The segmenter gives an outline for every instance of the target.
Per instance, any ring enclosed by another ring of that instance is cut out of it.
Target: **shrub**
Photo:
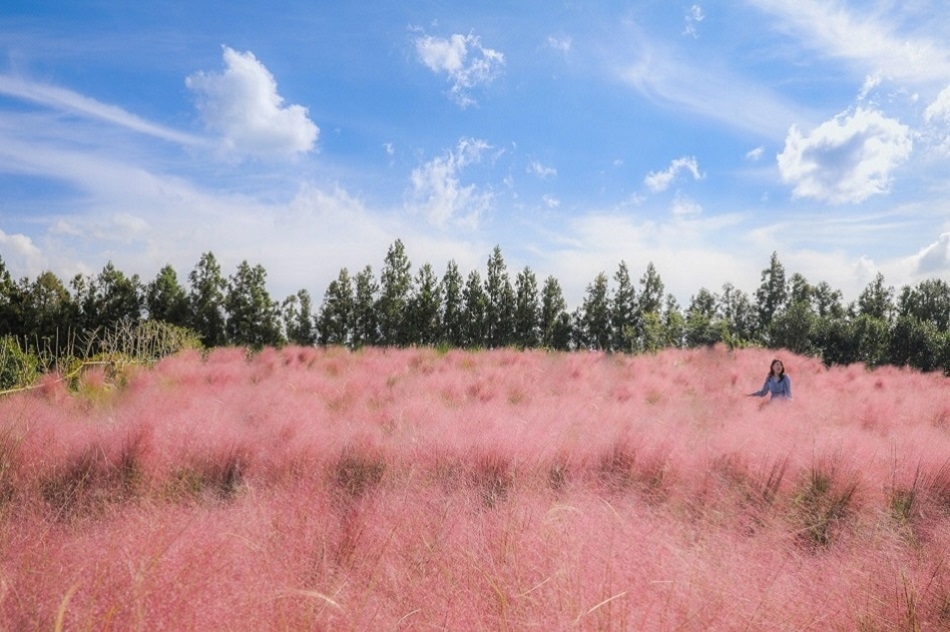
[[[0,391],[8,390],[31,385],[36,378],[39,366],[39,360],[36,355],[23,351],[16,339],[11,336],[0,337]]]

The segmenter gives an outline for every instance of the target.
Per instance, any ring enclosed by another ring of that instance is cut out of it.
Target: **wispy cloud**
[[[783,180],[793,185],[793,194],[797,197],[807,197],[836,204],[859,202],[871,196],[886,193],[890,188],[892,172],[910,156],[913,144],[910,129],[896,119],[888,118],[878,111],[859,108],[852,113],[843,113],[804,134],[796,127],[792,127],[787,137],[784,150],[778,155],[778,164]]]
[[[243,155],[262,156],[292,156],[310,151],[314,146],[320,130],[309,118],[307,109],[300,105],[284,105],[284,99],[278,94],[276,80],[263,64],[250,52],[241,53],[224,46],[223,57],[226,68],[222,73],[198,72],[186,78],[186,84],[197,96],[199,109],[208,128],[221,134],[223,144],[227,151]]]
[[[421,62],[432,71],[446,75],[451,85],[449,95],[461,108],[476,104],[476,100],[471,94],[472,89],[489,84],[497,78],[503,70],[505,63],[504,55],[499,51],[482,46],[480,38],[471,33],[467,35],[453,34],[448,39],[426,35],[415,39],[416,52]]]
[[[705,17],[704,13],[701,6],[697,4],[693,4],[687,12],[685,18],[686,25],[683,34],[696,38],[698,35],[697,26]]]
[[[917,81],[946,81],[950,76],[950,52],[942,42],[926,36],[918,36],[911,27],[906,25],[900,11],[907,3],[878,3],[872,10],[852,11],[843,2],[829,2],[822,0],[800,0],[794,3],[783,0],[746,0],[752,5],[770,14],[779,20],[778,27],[796,35],[802,43],[825,55],[849,60],[862,64],[861,72],[879,72],[895,78]]]
[[[676,49],[651,41],[647,33],[637,32],[633,38],[637,43],[633,61],[620,62],[619,78],[644,96],[675,106],[699,116],[726,124],[731,128],[772,138],[782,138],[792,124],[820,120],[819,116],[808,109],[786,100],[762,86],[752,82],[728,68],[706,59],[686,60]]]
[[[200,145],[205,141],[199,137],[149,122],[114,105],[106,104],[62,87],[30,81],[21,77],[0,74],[0,94],[26,101],[51,109],[102,121],[140,133],[169,141],[186,145]]]
[[[526,172],[535,176],[542,180],[546,180],[554,177],[558,174],[556,168],[545,165],[537,161],[531,161],[526,168]]]

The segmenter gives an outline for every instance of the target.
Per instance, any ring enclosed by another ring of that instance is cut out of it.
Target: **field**
[[[249,356],[237,349],[178,354],[150,368],[87,372],[72,391],[53,375],[38,389],[0,399],[0,630],[950,630],[950,380],[939,375],[855,366],[826,369],[816,360],[779,353],[793,381],[795,399],[774,404],[744,395],[761,386],[774,352],[715,348],[637,356],[541,352],[283,348]]]

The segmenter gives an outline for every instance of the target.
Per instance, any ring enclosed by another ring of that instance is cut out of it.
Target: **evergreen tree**
[[[727,333],[725,322],[717,319],[717,297],[711,292],[705,288],[701,288],[692,298],[686,313],[685,324],[685,342],[688,347],[710,346],[723,341]]]
[[[76,324],[78,309],[68,290],[57,276],[49,271],[44,271],[30,285],[26,297],[25,310],[25,322],[33,324],[27,334],[27,343],[35,346],[37,352],[50,352],[55,356],[79,352],[70,347],[70,334]]]
[[[405,346],[411,342],[409,338],[409,323],[407,317],[407,311],[411,289],[411,265],[401,241],[397,239],[387,252],[380,278],[380,292],[376,307],[380,336],[379,343],[385,346]]]
[[[861,293],[858,300],[859,314],[886,321],[890,321],[894,308],[893,302],[894,288],[886,285],[882,273],[877,273],[874,279]]]
[[[484,347],[487,342],[487,331],[486,320],[488,299],[484,291],[480,275],[476,269],[469,274],[462,296],[464,308],[463,317],[464,327],[463,342],[465,347],[473,348]]]
[[[0,256],[0,337],[8,335],[19,336],[27,334],[24,307],[25,297],[20,286],[14,281],[7,268],[2,256]]]
[[[214,347],[226,344],[224,301],[227,283],[222,275],[220,266],[212,252],[207,252],[202,255],[197,265],[189,274],[189,283],[190,287],[188,295],[189,311],[189,327],[197,333],[205,347]]]
[[[513,333],[513,342],[523,349],[537,347],[540,342],[540,307],[536,277],[529,267],[525,266],[516,278],[515,287],[515,307]]]
[[[627,352],[634,351],[636,344],[636,333],[638,329],[637,314],[636,292],[625,261],[621,261],[614,276],[617,285],[610,302],[611,322],[611,349]]]
[[[769,333],[773,318],[785,304],[788,298],[788,291],[784,268],[778,258],[777,253],[773,251],[769,267],[762,271],[761,284],[756,293],[757,330],[761,341],[770,344]]]
[[[671,294],[667,294],[662,317],[662,328],[663,336],[662,343],[664,347],[681,348],[685,342],[686,320],[675,297]],[[659,315],[652,312],[646,315],[645,318],[652,319],[659,319]],[[645,326],[645,331],[649,340],[650,336],[650,328]]]
[[[578,345],[584,348],[596,350],[609,350],[611,338],[611,315],[608,294],[608,281],[606,275],[602,272],[597,275],[592,283],[587,286],[581,309],[577,312],[578,332]]]
[[[282,314],[285,336],[288,343],[300,346],[313,346],[316,342],[317,336],[311,296],[306,289],[300,289],[296,294],[288,296],[282,304]]]
[[[560,285],[556,278],[549,275],[545,280],[542,288],[540,321],[541,345],[554,350],[567,351],[570,347],[572,335],[570,318]]]
[[[352,283],[347,268],[343,267],[340,271],[338,277],[330,283],[327,289],[317,318],[318,342],[324,346],[351,344],[352,326],[354,315],[354,299]]]
[[[728,328],[728,338],[726,342],[732,347],[741,346],[750,342],[754,336],[756,324],[756,314],[748,295],[744,292],[736,288],[730,283],[725,283],[719,299],[718,309]]]
[[[141,285],[137,275],[128,278],[109,261],[97,276],[82,278],[79,274],[72,280],[78,308],[78,329],[88,336],[96,337],[95,332],[101,332],[113,328],[121,323],[135,325],[141,321],[143,302]],[[98,350],[98,345],[93,345],[92,350]]]
[[[379,341],[379,323],[376,310],[376,302],[378,298],[379,287],[373,274],[371,266],[367,265],[354,278],[354,298],[351,322],[352,335],[351,346],[355,348],[376,345]]]
[[[443,342],[455,347],[462,347],[465,343],[465,324],[464,320],[465,306],[463,296],[464,292],[463,287],[464,281],[454,260],[450,260],[447,265],[446,271],[442,278],[440,291],[443,300],[441,317],[443,338]]]
[[[258,264],[252,267],[246,260],[240,263],[234,275],[230,278],[224,304],[227,315],[225,329],[230,344],[260,349],[266,346],[275,346],[281,344],[279,312],[278,305],[271,298],[266,288],[266,272],[262,265]]]
[[[408,337],[412,343],[431,346],[437,344],[442,338],[440,317],[441,303],[441,289],[437,278],[431,265],[427,262],[420,267],[415,280],[413,293],[408,306],[410,329]]]
[[[188,296],[179,282],[174,268],[170,265],[165,265],[159,272],[155,279],[146,286],[145,293],[145,307],[151,320],[160,321],[179,326],[187,326],[189,314]]]
[[[815,313],[821,318],[836,319],[841,319],[845,317],[846,313],[841,301],[842,297],[841,291],[832,289],[827,282],[823,281],[814,287],[812,294],[812,300]]]
[[[487,272],[485,283],[486,309],[485,318],[487,341],[487,346],[491,348],[502,347],[509,345],[512,338],[512,328],[515,298],[514,293],[499,245],[495,247],[488,261]]]

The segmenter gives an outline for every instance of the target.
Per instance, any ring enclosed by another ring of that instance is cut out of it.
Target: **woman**
[[[763,386],[759,391],[749,394],[749,396],[754,396],[761,397],[771,392],[771,399],[791,399],[791,386],[790,379],[785,373],[783,364],[780,360],[776,359],[771,364],[770,371]]]

